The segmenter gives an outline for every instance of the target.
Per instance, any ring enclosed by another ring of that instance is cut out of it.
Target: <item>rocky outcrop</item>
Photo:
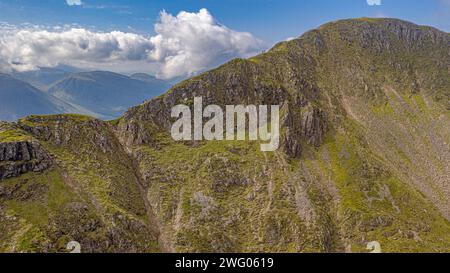
[[[19,128],[28,133],[40,141],[45,141],[57,146],[72,145],[76,146],[81,144],[78,142],[79,134],[84,134],[89,135],[90,140],[105,153],[114,153],[115,150],[119,148],[115,142],[115,135],[109,132],[109,127],[108,123],[97,119],[79,115],[55,115],[48,117],[39,117],[31,116],[19,121],[18,126]]]
[[[30,141],[21,141],[17,142],[12,142],[0,143],[0,180],[12,177],[15,177],[28,172],[39,172],[47,169],[52,166],[53,162],[51,157],[38,142]]]
[[[291,157],[296,158],[301,157],[302,147],[302,143],[313,146],[320,146],[323,142],[326,133],[328,128],[325,112],[321,109],[310,105],[311,104],[301,105],[296,104],[293,106],[288,106],[287,113],[284,118],[283,127],[285,130],[282,141],[284,152]]]
[[[180,104],[191,106],[195,97],[202,97],[204,107],[211,104],[218,105],[223,109],[228,105],[278,105],[282,108],[288,108],[288,111],[281,111],[281,119],[285,121],[282,129],[285,151],[290,157],[300,157],[302,149],[301,145],[308,145],[317,146],[321,144],[327,129],[325,111],[319,106],[313,106],[312,102],[319,92],[318,88],[303,79],[293,67],[289,68],[289,72],[285,74],[277,69],[269,70],[260,67],[253,62],[246,60],[236,59],[218,69],[206,73],[196,78],[186,81],[175,86],[163,96],[153,99],[142,105],[133,108],[128,111],[120,122],[117,131],[122,142],[125,146],[140,145],[145,144],[150,145],[154,144],[154,134],[163,131],[170,132],[170,128],[173,121],[171,117],[171,110],[173,106]],[[278,79],[275,81],[264,80],[273,78]]]
[[[368,241],[384,238],[383,249],[390,252],[446,252],[450,241],[448,163],[449,115],[441,107],[449,102],[448,34],[393,20],[358,19],[331,23],[294,40],[281,43],[265,54],[246,60],[236,60],[177,85],[164,95],[131,109],[119,121],[107,122],[76,115],[36,116],[23,119],[16,124],[0,125],[1,158],[0,163],[1,178],[44,169],[52,165],[51,157],[35,140],[45,146],[59,165],[42,175],[29,175],[0,184],[0,246],[14,246],[13,251],[65,251],[66,242],[76,240],[83,246],[83,252],[127,252],[174,251],[185,253],[196,252],[364,252]],[[261,153],[255,145],[244,142],[204,142],[174,143],[168,135],[171,124],[170,109],[177,104],[192,105],[194,97],[202,97],[204,105],[280,105],[281,146],[284,152]],[[30,201],[49,207],[47,211],[37,207],[29,218]],[[32,223],[34,228],[25,233],[20,223]],[[13,219],[7,215],[10,210],[15,211]]]

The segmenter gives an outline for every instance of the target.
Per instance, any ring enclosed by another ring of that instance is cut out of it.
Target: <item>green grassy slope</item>
[[[176,250],[183,251],[357,251],[364,251],[367,243],[374,240],[381,242],[383,250],[391,252],[450,252],[449,219],[449,98],[450,83],[449,34],[394,19],[362,19],[334,22],[312,31],[293,41],[280,43],[268,52],[247,60],[235,60],[221,67],[179,84],[163,96],[130,110],[119,123],[121,141],[133,151],[149,184],[149,199],[157,211],[158,218]],[[189,144],[171,143],[157,132],[170,126],[170,110],[173,105],[191,100],[195,96],[202,96],[210,104],[281,104],[283,119],[283,152],[261,154],[256,144],[211,143]]]
[[[56,164],[42,173],[30,173],[0,182],[0,229],[0,251],[62,251],[67,240],[79,240],[88,251],[271,252],[366,252],[367,242],[379,241],[384,252],[450,252],[450,176],[450,127],[449,98],[450,38],[448,33],[393,19],[362,19],[329,23],[292,41],[280,43],[266,53],[247,60],[238,59],[175,86],[164,95],[129,110],[121,119],[108,123],[82,116],[57,116],[31,117],[21,120],[15,129],[4,129],[0,139],[35,138],[53,157]],[[258,142],[174,142],[169,135],[171,106],[181,103],[190,104],[194,96],[202,96],[205,104],[280,104],[282,117],[282,147],[274,153],[262,153]],[[66,215],[66,210],[77,211]]]
[[[25,130],[16,129],[19,135],[33,135],[53,157],[56,163],[53,167],[40,173],[29,173],[19,177],[0,182],[0,211],[2,234],[0,250],[8,252],[64,252],[67,243],[73,240],[80,242],[83,252],[157,252],[161,249],[158,243],[158,231],[151,222],[150,211],[146,206],[141,194],[140,184],[133,166],[133,162],[124,152],[116,139],[105,123],[88,117],[72,115],[62,115],[58,116],[33,116],[19,121],[19,127]]]

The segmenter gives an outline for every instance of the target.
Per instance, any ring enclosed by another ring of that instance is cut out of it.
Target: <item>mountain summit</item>
[[[65,115],[28,117],[15,124],[2,124],[0,130],[0,177],[7,178],[0,182],[0,228],[0,251],[63,251],[66,243],[72,240],[80,242],[86,252],[155,252],[366,252],[368,242],[379,242],[384,252],[450,252],[450,35],[436,29],[399,20],[362,18],[332,22],[306,33],[298,39],[278,44],[268,52],[249,59],[238,59],[176,85],[163,95],[131,109],[121,118],[110,123],[83,116]],[[178,104],[187,104],[195,97],[202,97],[205,104],[230,105],[280,105],[282,118],[282,149],[272,153],[261,153],[258,143],[241,141],[176,143],[170,138],[171,108]],[[37,168],[23,169],[24,160]]]

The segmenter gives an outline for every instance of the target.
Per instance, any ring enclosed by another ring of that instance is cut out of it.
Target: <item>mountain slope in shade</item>
[[[98,71],[92,72],[84,72],[71,74],[60,81],[52,85],[49,89],[49,93],[63,100],[83,107],[97,113],[103,118],[116,118],[122,114],[127,108],[159,95],[168,88],[168,84],[162,81],[148,79],[142,80],[135,79],[122,75],[110,72]]]
[[[55,68],[41,68],[38,70],[34,71],[20,72],[16,72],[12,73],[12,76],[17,79],[21,80],[28,83],[41,90],[46,91],[49,87],[49,86],[65,77],[71,73],[63,69]]]
[[[280,43],[266,53],[247,60],[236,59],[218,68],[178,84],[163,95],[131,109],[120,119],[110,122],[75,115],[35,116],[22,119],[16,124],[0,124],[0,177],[9,177],[0,182],[0,234],[0,251],[64,251],[65,244],[72,240],[79,241],[87,252],[109,251],[168,252],[367,252],[368,242],[379,241],[383,252],[450,252],[450,99],[450,34],[435,29],[393,19],[373,19],[363,18],[329,23],[292,41]],[[227,141],[174,142],[170,136],[171,108],[180,103],[186,104],[201,95],[205,104],[228,105],[232,104],[281,105],[281,147],[277,152],[262,153],[259,142]],[[51,164],[46,155],[53,155]]]
[[[162,80],[158,79],[155,77],[145,73],[137,73],[130,75],[130,78],[146,82],[151,83],[158,84],[162,84],[166,83]]]
[[[13,121],[26,116],[34,114],[40,115],[45,114],[71,113],[94,114],[75,105],[72,105],[39,90],[29,84],[5,74],[0,74],[0,120]]]

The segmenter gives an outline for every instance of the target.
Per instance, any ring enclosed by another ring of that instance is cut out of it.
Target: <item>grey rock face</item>
[[[216,71],[208,72],[197,78],[182,83],[174,87],[165,95],[149,101],[143,105],[132,108],[125,115],[118,128],[118,132],[121,140],[126,146],[147,144],[153,145],[152,132],[165,130],[169,133],[172,122],[171,117],[171,108],[178,104],[184,104],[192,107],[194,97],[202,97],[204,106],[213,104],[218,105],[224,109],[226,105],[280,105],[281,108],[286,107],[289,111],[282,111],[281,116],[283,128],[280,128],[285,152],[292,157],[300,157],[303,144],[316,146],[320,145],[327,130],[326,118],[323,110],[310,102],[318,91],[317,87],[308,85],[304,80],[295,81],[290,79],[298,77],[293,71],[291,76],[281,73],[262,71],[260,67],[247,60],[234,60]],[[266,78],[278,78],[277,84],[262,80]],[[307,98],[305,94],[311,94]]]
[[[54,115],[54,116],[42,118],[43,117],[26,117],[26,122],[22,121],[19,121],[18,126],[20,129],[28,133],[40,141],[45,141],[57,146],[74,145],[80,145],[77,141],[80,135],[89,135],[90,140],[97,146],[100,148],[103,153],[114,153],[115,150],[118,149],[117,144],[112,140],[116,137],[112,134],[106,134],[103,132],[108,132],[109,128],[107,123],[97,119],[86,117],[82,117],[78,119],[63,115]],[[31,127],[27,122],[34,123]]]
[[[38,142],[28,141],[19,141],[21,142],[0,143],[0,180],[12,177],[16,177],[27,172],[39,172],[47,169],[52,166],[53,162],[51,157],[42,147]]]

